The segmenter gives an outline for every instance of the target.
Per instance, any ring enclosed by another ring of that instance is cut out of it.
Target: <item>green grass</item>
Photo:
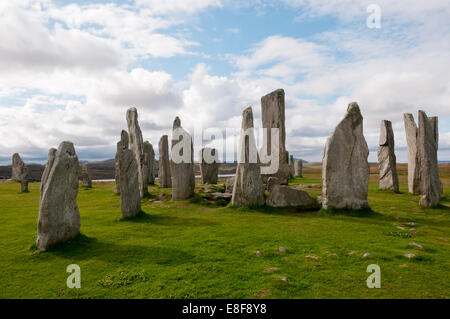
[[[351,212],[300,211],[296,209],[244,208],[233,208],[223,202],[215,203],[198,186],[194,199],[175,203],[170,200],[170,189],[161,190],[156,186],[149,187],[151,196],[142,200],[142,213],[134,219],[121,219],[120,197],[114,194],[112,183],[95,183],[92,189],[80,187],[78,198],[82,227],[80,236],[47,252],[39,252],[35,246],[39,199],[39,183],[30,183],[30,193],[19,193],[19,183],[0,183],[0,298],[450,298],[450,240],[450,189],[446,187],[442,205],[435,209],[423,209],[418,206],[419,197],[408,194],[403,186],[400,194],[377,190],[376,176],[372,176],[369,192],[371,211]],[[381,289],[368,289],[366,283],[368,264],[378,264],[381,268]],[[81,289],[68,289],[66,267],[70,264],[78,264],[81,268]],[[320,175],[307,175],[292,181],[292,184],[321,184]],[[314,197],[320,194],[320,188],[305,189]],[[417,256],[411,260],[403,256],[407,253],[413,253]],[[408,244],[414,242],[423,245],[423,250]],[[277,252],[280,246],[286,247],[286,253]],[[256,256],[255,250],[262,250],[263,256]],[[168,194],[168,198],[158,198],[161,193]],[[363,253],[370,253],[371,257],[363,259]],[[414,228],[406,223],[414,221]],[[317,260],[306,256],[318,256]]]

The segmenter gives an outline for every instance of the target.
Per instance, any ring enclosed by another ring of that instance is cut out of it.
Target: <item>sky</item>
[[[226,146],[222,160],[233,158],[243,110],[249,105],[253,108],[255,127],[262,127],[260,97],[281,87],[286,91],[286,145],[291,155],[309,161],[321,161],[326,140],[344,115],[349,102],[357,101],[364,118],[364,134],[370,150],[369,161],[376,162],[381,119],[392,121],[398,162],[407,162],[403,113],[412,113],[416,119],[418,109],[439,118],[439,161],[450,160],[450,0],[370,0],[254,0],[96,0],[69,1],[61,0],[0,0],[0,165],[9,164],[13,153],[18,152],[26,163],[45,163],[48,149],[68,140],[73,142],[80,160],[94,161],[113,158],[121,130],[126,128],[126,110],[133,106],[137,108],[144,139],[151,141],[158,155],[158,141],[163,134],[170,134],[174,117],[179,115],[183,127],[194,134],[196,153],[203,146]],[[216,133],[214,142],[210,132],[234,132],[225,138]]]

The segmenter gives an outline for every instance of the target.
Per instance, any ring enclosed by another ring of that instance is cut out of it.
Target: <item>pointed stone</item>
[[[253,127],[253,117],[252,108],[248,107],[243,111],[242,126],[239,151],[238,154],[238,162],[232,196],[232,206],[259,206],[264,205],[264,186],[260,172],[260,168]]]
[[[419,119],[418,117],[419,124],[417,140],[418,163],[420,168],[419,172],[420,188],[420,193],[422,196],[420,200],[420,205],[427,207],[434,207],[438,205],[441,196],[442,186],[439,176],[438,168],[437,151],[438,147],[437,144],[436,129],[424,111],[419,111]]]
[[[129,148],[133,153],[136,159],[138,167],[138,178],[139,184],[140,196],[143,197],[148,194],[148,169],[143,147],[143,139],[141,130],[138,121],[138,114],[136,108],[132,107],[133,108],[128,109],[126,115],[127,122],[129,134]]]
[[[144,154],[146,154],[148,171],[148,184],[150,185],[154,185],[155,181],[154,165],[155,163],[155,153],[153,147],[153,146],[149,141],[145,141],[144,144]]]
[[[217,184],[219,168],[220,165],[218,157],[218,150],[209,148],[202,148],[199,153],[200,172],[202,177],[202,183],[207,184]]]
[[[378,153],[379,173],[379,188],[383,190],[392,190],[399,193],[399,187],[397,171],[396,166],[396,160],[394,142],[394,135],[391,122],[384,119],[381,123],[379,143]]]
[[[141,210],[141,199],[139,187],[138,166],[134,153],[127,147],[128,143],[120,141],[117,144],[117,153],[118,167],[120,172],[119,175],[120,180],[119,183],[120,187],[121,207],[122,217],[135,217]]]
[[[338,124],[332,135],[327,141],[324,152],[322,171],[322,179],[323,183],[322,192],[322,204],[325,209],[335,208],[338,209],[351,209],[356,210],[369,207],[367,197],[370,171],[368,161],[369,150],[363,134],[363,119],[357,102],[349,103],[346,115],[342,121]]]
[[[159,151],[159,170],[158,174],[159,182],[159,186],[162,188],[172,188],[171,174],[169,158],[168,141],[168,135],[163,135],[160,139],[158,147]]]
[[[404,113],[404,123],[406,136],[408,156],[408,191],[413,194],[420,194],[419,172],[420,168],[418,164],[417,143],[417,139],[418,129],[413,116],[411,113]]]
[[[286,149],[285,142],[286,138],[285,119],[285,93],[283,89],[278,89],[266,95],[261,98],[261,105],[262,127],[267,129],[267,138],[265,147],[269,156],[272,152],[271,147],[271,132],[270,128],[278,128],[279,130],[278,150],[279,158],[279,166],[277,172],[273,174],[263,174],[263,180],[266,182],[269,177],[272,176],[279,178],[281,184],[287,184],[289,179],[290,171],[288,163],[288,157],[286,157]],[[262,164],[262,166],[268,166],[268,164]],[[261,156],[266,155],[263,151]],[[264,163],[267,163],[266,159],[264,159]]]
[[[85,163],[84,165],[83,163],[81,170],[82,186],[89,188],[93,187],[92,186],[92,181],[87,163]]]
[[[77,203],[78,185],[78,172],[79,166],[78,159],[72,142],[63,142],[59,145],[58,150],[53,148],[49,150],[49,156],[41,180],[41,187],[39,211],[37,238],[36,244],[39,250],[46,250],[50,247],[58,243],[66,241],[78,235],[80,228],[80,216]]]
[[[115,190],[116,194],[120,194],[120,172],[118,158],[118,153],[116,150],[115,161]],[[129,137],[127,131],[123,130],[121,132],[121,137],[120,142],[122,146],[123,147],[128,149],[129,145]]]
[[[303,177],[302,174],[303,163],[302,159],[299,159],[295,161],[294,169],[294,173],[295,177]]]
[[[21,181],[21,177],[23,173],[25,165],[20,156],[18,153],[14,153],[12,157],[12,167],[11,178],[13,181],[17,181],[19,182]]]
[[[174,201],[187,199],[194,194],[195,180],[193,154],[193,144],[191,135],[181,127],[181,123],[180,118],[176,117],[173,124],[173,136],[171,148],[171,157],[170,164],[172,179],[172,198]]]

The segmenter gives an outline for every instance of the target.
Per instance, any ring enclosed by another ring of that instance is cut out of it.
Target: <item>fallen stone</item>
[[[211,194],[214,197],[212,198],[218,199],[231,200],[232,196],[232,194],[228,193],[222,193],[216,192]]]
[[[396,165],[396,160],[394,142],[394,136],[391,122],[386,120],[382,120],[381,124],[378,153],[379,173],[379,188],[382,190],[392,190],[395,192],[399,192],[399,185],[397,172]]]
[[[37,248],[44,251],[57,243],[64,242],[77,236],[80,230],[80,216],[77,203],[78,185],[78,172],[79,166],[78,159],[72,142],[65,141],[60,144],[57,150],[53,148],[49,150],[47,162],[41,179],[39,212],[37,236],[36,244]]]
[[[349,103],[346,115],[343,120],[339,123],[332,135],[328,140],[325,147],[322,170],[322,179],[323,183],[322,192],[322,204],[325,209],[335,208],[338,209],[350,209],[357,210],[369,207],[367,197],[370,171],[368,161],[369,150],[363,134],[363,119],[357,102]]]
[[[275,185],[269,193],[268,198],[267,196],[266,204],[271,207],[307,207],[315,204],[314,198],[313,200],[306,191],[298,190],[289,187],[285,185]]]

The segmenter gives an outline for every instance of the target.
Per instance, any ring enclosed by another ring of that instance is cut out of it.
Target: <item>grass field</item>
[[[293,209],[236,209],[208,199],[198,185],[195,199],[175,203],[160,194],[170,194],[170,189],[161,190],[156,186],[149,187],[152,197],[142,200],[142,214],[134,220],[121,220],[120,197],[113,193],[113,183],[94,183],[94,189],[79,188],[78,202],[81,216],[81,236],[48,252],[39,252],[34,248],[39,200],[39,183],[31,183],[29,193],[18,193],[20,186],[16,183],[0,183],[0,298],[450,298],[450,194],[449,175],[441,175],[445,188],[444,196],[439,207],[434,209],[423,209],[418,206],[419,197],[407,194],[404,171],[400,177],[402,185],[400,194],[377,190],[377,174],[372,174],[369,195],[372,212],[331,214],[323,211],[300,211]],[[368,264],[378,264],[381,268],[381,289],[368,289],[366,283]],[[81,268],[81,289],[68,289],[66,267],[70,264],[78,264]],[[320,174],[305,174],[304,178],[296,178],[291,184],[321,184]],[[315,197],[320,194],[320,188],[307,188],[308,192]],[[278,253],[279,247],[286,247],[286,253]],[[417,255],[411,259],[403,256],[409,253]],[[263,256],[255,255],[256,250],[263,251]],[[409,243],[421,244],[422,249]],[[367,252],[371,257],[362,257]]]

